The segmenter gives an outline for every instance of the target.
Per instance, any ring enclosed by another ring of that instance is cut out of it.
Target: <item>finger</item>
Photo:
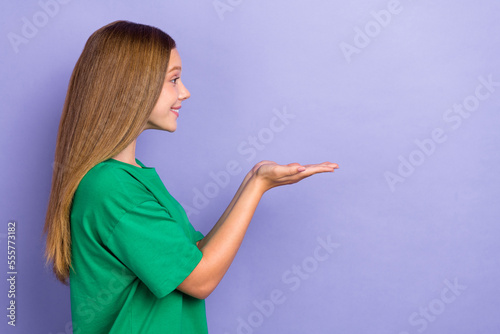
[[[318,174],[316,173],[332,172],[336,169],[334,165],[323,165],[320,164],[316,165],[312,165],[308,167],[307,168],[304,172],[305,173],[306,173],[309,175]]]
[[[324,163],[316,164],[311,164],[305,165],[305,167],[310,168],[310,167],[321,166],[327,166],[335,169],[339,168],[338,164],[329,162],[322,162]]]
[[[297,167],[296,171],[298,172],[302,172],[307,169],[306,168],[300,164],[298,163],[291,163],[286,166],[294,167]],[[291,174],[289,175],[293,175],[295,174]]]
[[[278,177],[284,177],[293,176],[299,173],[304,171],[306,169],[305,167],[300,165],[301,164],[291,164],[289,165],[277,165],[275,170],[277,174],[278,175],[282,175]]]
[[[292,164],[294,165],[290,166],[290,176],[292,176],[296,174],[300,173],[306,170],[306,168],[297,163],[298,164]]]
[[[327,161],[328,162],[324,162],[318,165],[322,165],[329,166],[335,168],[335,169],[339,167],[338,164],[329,162]]]

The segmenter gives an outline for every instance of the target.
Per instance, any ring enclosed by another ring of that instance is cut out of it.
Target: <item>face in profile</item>
[[[171,50],[168,67],[164,83],[159,97],[146,125],[145,129],[154,129],[163,130],[171,132],[175,131],[177,127],[177,120],[179,116],[182,101],[183,101],[190,97],[190,93],[181,81],[181,73],[182,65],[180,56],[176,48]]]

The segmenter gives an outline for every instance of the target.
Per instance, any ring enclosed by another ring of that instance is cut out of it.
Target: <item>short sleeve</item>
[[[156,201],[148,200],[127,211],[119,220],[111,234],[105,243],[109,250],[145,284],[157,298],[162,298],[177,288],[193,270],[201,260],[202,254],[196,245],[196,241],[204,237],[201,232],[196,231],[196,238],[195,242],[189,237],[183,222],[174,220],[167,210]]]
[[[197,231],[195,231],[195,241],[197,242],[204,238],[204,236],[201,232]]]

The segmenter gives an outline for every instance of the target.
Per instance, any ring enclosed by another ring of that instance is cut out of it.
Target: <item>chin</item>
[[[177,127],[178,126],[167,126],[169,127],[165,127],[161,128],[161,130],[173,133],[174,132],[176,131]]]
[[[170,132],[172,133],[176,131],[177,127],[178,126],[168,126],[152,125],[154,126],[150,126],[145,129],[146,130],[150,129],[151,130],[157,130]]]

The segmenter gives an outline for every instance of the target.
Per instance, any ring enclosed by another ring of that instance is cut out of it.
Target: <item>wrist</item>
[[[246,186],[249,188],[253,191],[255,191],[258,195],[262,196],[269,188],[266,185],[263,179],[257,174],[259,173],[253,173],[253,171],[246,184]]]

